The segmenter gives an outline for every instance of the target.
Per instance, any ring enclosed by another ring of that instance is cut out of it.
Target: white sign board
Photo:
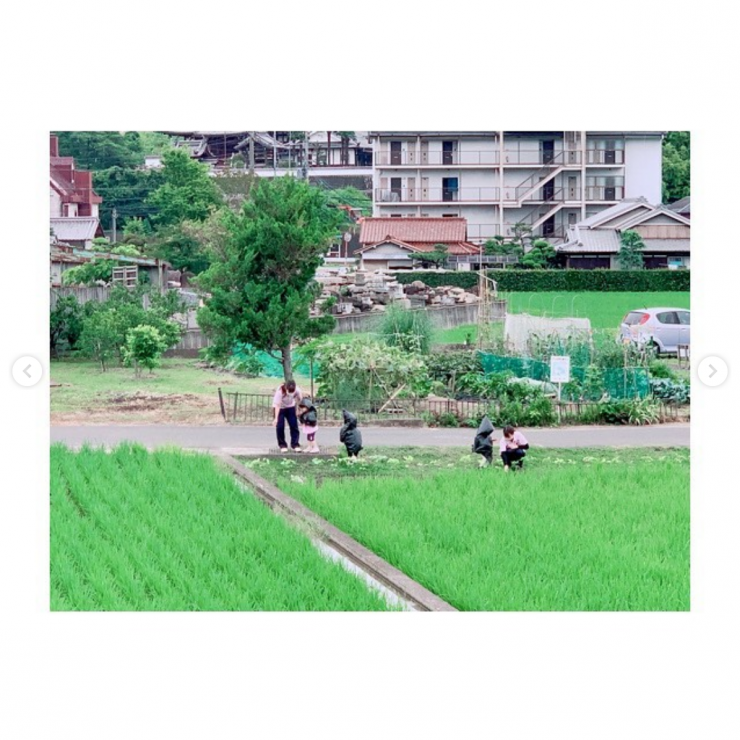
[[[570,356],[551,356],[550,365],[550,381],[553,383],[566,383],[570,382]]]

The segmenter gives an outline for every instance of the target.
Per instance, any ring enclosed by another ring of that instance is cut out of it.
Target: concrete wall
[[[443,329],[453,328],[462,325],[478,323],[478,304],[460,304],[452,306],[446,306],[414,310],[426,311],[435,327]],[[337,323],[333,333],[339,334],[374,331],[382,320],[383,313],[367,313],[336,317]],[[506,301],[497,301],[494,305],[493,316],[495,320],[504,320],[506,313]]]

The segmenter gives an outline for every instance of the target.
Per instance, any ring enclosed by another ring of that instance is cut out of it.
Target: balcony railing
[[[620,165],[624,164],[624,150],[586,149],[586,165]]]
[[[568,166],[576,166],[581,164],[581,150],[562,149],[557,151],[510,151],[504,150],[503,155],[503,165],[523,165],[536,167],[549,166],[553,167]]]
[[[380,204],[470,202],[498,203],[501,197],[504,205],[518,204],[520,197],[523,204],[570,202],[581,202],[582,188],[569,186],[551,187],[547,184],[523,197],[531,189],[524,187],[462,187],[456,188],[425,187],[375,188],[375,202]],[[618,201],[624,199],[624,186],[586,186],[585,191],[585,201]]]
[[[585,189],[586,201],[620,201],[625,197],[624,192],[624,186],[587,186]]]
[[[402,187],[400,188],[376,188],[375,193],[375,202],[384,204],[403,203],[461,202],[465,201],[476,202],[496,202],[498,198],[499,188],[473,187],[447,188],[431,187],[420,187],[414,188]]]
[[[461,150],[449,152],[439,151],[417,151],[413,149],[399,152],[380,151],[375,153],[375,166],[397,167],[410,166],[414,167],[455,166],[486,166],[497,165],[499,160],[499,151],[473,151]]]
[[[560,150],[552,152],[504,150],[503,155],[497,150],[477,151],[460,150],[449,152],[436,150],[430,151],[420,151],[411,149],[398,152],[384,151],[374,152],[375,165],[382,167],[412,167],[483,166],[514,165],[538,167],[547,166],[580,165],[582,159],[580,150]],[[593,163],[597,163],[595,158]]]

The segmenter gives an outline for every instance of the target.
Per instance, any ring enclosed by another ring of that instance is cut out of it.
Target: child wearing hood
[[[298,419],[302,426],[308,442],[307,453],[318,453],[319,449],[315,440],[318,427],[318,421],[317,412],[310,397],[305,397],[300,401],[299,408],[300,413]]]
[[[344,424],[340,430],[340,443],[344,443],[347,451],[348,457],[352,458],[356,458],[361,450],[363,449],[361,433],[357,427],[357,419],[355,415],[343,409],[343,416]]]
[[[493,442],[492,436],[494,432],[494,428],[487,416],[484,416],[478,429],[472,447],[472,452],[478,454],[482,455],[489,466],[492,462]]]

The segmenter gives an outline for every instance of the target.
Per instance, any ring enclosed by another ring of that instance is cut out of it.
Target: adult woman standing
[[[273,424],[276,428],[278,445],[281,452],[288,452],[285,437],[285,421],[287,420],[290,429],[291,447],[295,452],[301,452],[300,441],[300,433],[297,418],[297,406],[302,398],[302,392],[293,380],[289,380],[277,388],[273,401]]]

